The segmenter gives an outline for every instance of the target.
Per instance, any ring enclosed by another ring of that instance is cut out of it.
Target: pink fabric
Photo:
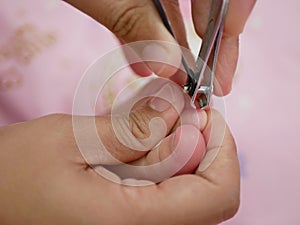
[[[300,197],[300,165],[299,161],[300,151],[300,102],[298,98],[299,94],[300,72],[299,68],[300,56],[300,32],[297,24],[300,20],[300,2],[295,0],[279,1],[264,0],[258,2],[245,31],[241,38],[242,46],[239,67],[232,94],[226,98],[227,117],[237,142],[242,165],[241,207],[236,217],[225,224],[236,225],[258,225],[281,224],[296,225],[300,223],[299,205]]]
[[[242,171],[241,207],[236,217],[223,224],[234,225],[263,225],[278,224],[298,225],[300,221],[299,207],[300,197],[300,164],[298,158],[300,158],[300,102],[298,98],[300,78],[299,74],[300,48],[300,33],[298,27],[300,2],[295,0],[277,1],[266,0],[258,2],[241,39],[242,46],[239,65],[232,93],[226,98],[226,117],[237,141]],[[97,57],[114,48],[118,43],[112,34],[100,25],[62,2],[54,0],[41,1],[33,0],[19,1],[13,0],[0,0],[0,125],[29,120],[47,114],[57,112],[70,113],[75,88],[88,65]],[[126,82],[125,76],[119,83]]]
[[[47,1],[30,0],[20,1],[1,0],[0,17],[0,28],[1,32],[0,39],[0,125],[32,119],[47,114],[56,112],[69,113],[71,112],[74,93],[77,85],[86,68],[99,56],[104,54],[119,44],[114,36],[99,24],[60,1],[53,0]]]

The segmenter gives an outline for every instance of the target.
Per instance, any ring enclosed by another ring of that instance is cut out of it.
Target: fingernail
[[[160,62],[167,57],[168,57],[168,53],[166,49],[166,48],[161,45],[157,43],[149,43],[151,44],[147,44],[142,51],[142,60],[147,61],[156,61]]]
[[[161,45],[156,43],[152,43],[145,46],[142,52],[142,60],[145,61],[146,61],[146,63],[152,71],[158,75],[160,75],[163,71],[165,67],[165,64],[162,62],[165,62],[169,54],[168,53],[166,49]]]
[[[171,42],[163,41],[151,41],[150,43],[146,44],[143,48],[141,52],[141,55],[142,59],[153,72],[158,75],[162,77],[169,77],[175,74],[178,70],[181,64],[181,51],[180,47],[176,44]]]
[[[161,112],[166,111],[171,105],[170,103],[165,100],[161,99],[163,98],[157,97],[155,97],[150,100],[149,106],[156,111]]]
[[[205,110],[201,110],[199,114],[200,128],[200,129],[202,132],[205,128],[207,124],[207,114]]]
[[[156,111],[161,112],[166,111],[172,104],[176,99],[175,98],[174,91],[170,84],[165,84],[156,94],[150,101],[149,104],[150,107]]]
[[[215,149],[208,151],[203,159],[200,164],[197,170],[200,172],[204,172],[213,162],[217,156],[218,152],[219,152],[219,148],[215,148]]]

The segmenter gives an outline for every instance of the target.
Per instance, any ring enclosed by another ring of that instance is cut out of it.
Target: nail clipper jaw
[[[183,56],[182,59],[182,63],[186,72],[188,76],[187,82],[183,87],[184,92],[190,95],[192,99],[192,104],[198,105],[201,109],[209,105],[210,99],[213,92],[213,86],[214,74],[218,53],[219,48],[222,36],[223,27],[225,18],[229,3],[229,0],[213,0],[212,5],[208,27],[206,32],[199,52],[198,57],[201,61],[196,62],[196,66],[198,72],[193,71],[188,65]],[[176,38],[173,32],[164,9],[159,0],[153,0],[153,1],[164,24],[167,29],[174,38]],[[211,75],[209,78],[205,73],[207,67],[211,69]]]
[[[208,106],[210,102],[211,92],[210,88],[207,86],[200,86],[200,89],[198,91],[194,104],[200,108],[204,108]],[[183,88],[185,93],[189,94],[191,97],[193,94],[195,89],[190,86],[189,84],[185,84]]]
[[[211,87],[204,85],[200,85],[200,88],[198,89],[198,93],[195,100],[194,104],[199,107],[202,108],[203,108],[209,105],[210,99],[212,92]],[[194,95],[196,87],[197,87],[197,81],[193,80],[193,74],[188,74],[188,78],[186,83],[183,87],[184,92],[190,96],[192,97]]]
[[[197,82],[193,79],[193,75],[194,73],[191,69],[189,72],[187,80],[184,86],[183,85],[184,92],[188,94],[189,96],[193,96],[193,94],[195,91],[197,84]]]
[[[212,93],[211,93],[212,91],[210,87],[208,86],[200,86],[196,99],[197,103],[198,103],[200,108],[204,108],[208,106],[210,104],[210,100]]]

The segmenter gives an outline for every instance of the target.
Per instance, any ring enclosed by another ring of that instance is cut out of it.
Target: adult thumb
[[[96,1],[74,0],[64,0],[84,12],[105,26],[119,38],[122,43],[128,43],[149,40],[156,40],[157,42],[146,43],[143,48],[134,49],[134,51],[140,59],[140,62],[132,63],[131,66],[139,75],[150,75],[151,71],[160,76],[165,77],[169,77],[175,73],[180,65],[181,61],[181,52],[180,48],[175,40],[165,27],[152,1],[146,0],[128,0],[114,1],[100,0]],[[135,57],[137,56],[125,51],[127,58]]]

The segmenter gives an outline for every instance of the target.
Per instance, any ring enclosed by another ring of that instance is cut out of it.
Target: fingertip
[[[229,171],[233,174],[238,174],[239,171],[238,166],[237,154],[235,142],[233,137],[222,115],[218,111],[214,110],[207,111],[208,117],[208,123],[203,133],[204,138],[207,144],[207,152],[198,169],[197,170],[198,173],[206,173],[207,176],[211,176],[210,172],[222,174],[224,172]]]
[[[153,73],[152,72],[146,64],[142,62],[137,62],[139,63],[134,63],[130,64],[131,67],[134,72],[138,75],[144,77],[149,76]]]
[[[237,36],[241,33],[243,32],[246,22],[256,2],[256,0],[248,0],[244,1],[236,0],[231,0],[229,4],[229,7],[225,23],[226,31],[226,33],[230,35]],[[238,20],[235,18],[239,18]]]
[[[174,75],[170,77],[170,80],[174,81],[174,82],[180,86],[182,86],[186,83],[187,79],[187,76],[185,72],[179,69],[179,71],[178,69]]]
[[[126,57],[128,62],[133,70],[140,76],[148,76],[153,73],[161,77],[168,78],[175,74],[178,70],[181,64],[181,52],[180,48],[173,38],[167,41],[163,40],[148,40],[133,42],[123,46],[123,51]]]
[[[198,112],[198,116],[200,123],[200,131],[202,132],[205,128],[207,125],[208,120],[208,116],[205,110],[201,110]]]
[[[181,59],[181,55],[179,46],[172,40],[172,42],[170,41],[154,41],[148,42],[142,50],[140,54],[142,59],[147,65],[150,69],[152,71],[157,75],[161,77],[170,77],[176,73],[180,65]]]
[[[185,103],[184,94],[182,90],[178,85],[168,79],[158,78],[148,84],[148,85],[142,90],[146,92],[150,92],[149,95],[151,95],[153,99],[154,98],[159,98],[169,103],[175,111],[177,117],[183,111]],[[165,115],[166,117],[169,115]]]
[[[223,97],[231,93],[232,89],[232,82],[231,80],[226,82],[225,82],[221,84],[219,84],[220,86],[219,88],[215,88],[214,91],[214,95],[218,96],[219,97]]]
[[[239,53],[239,37],[233,36],[223,35],[222,42],[221,46],[220,47],[218,58],[218,62],[215,73],[216,74],[214,82],[214,93],[218,96],[224,96],[230,93],[232,88],[232,81],[233,81],[237,66]]]
[[[176,141],[173,143],[176,143],[175,152],[175,160],[179,163],[183,163],[182,167],[176,174],[176,175],[192,173],[196,170],[199,164],[203,158],[206,150],[205,143],[204,139],[201,133],[195,126],[191,125],[183,125],[177,128],[175,133]]]

